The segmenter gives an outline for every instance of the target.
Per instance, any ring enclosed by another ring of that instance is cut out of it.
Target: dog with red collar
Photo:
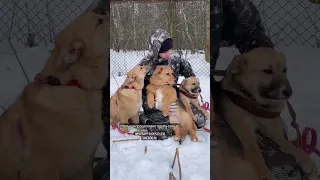
[[[128,131],[129,119],[134,124],[139,124],[139,111],[142,105],[142,90],[144,86],[144,78],[147,73],[151,68],[151,66],[136,66],[130,70],[124,82],[110,99],[110,123],[116,123],[120,122],[121,125],[120,130],[125,133],[129,132]]]
[[[179,96],[187,111],[191,116],[194,121],[197,121],[197,119],[192,110],[191,105],[191,104],[194,106],[203,113],[206,119],[210,119],[209,113],[202,107],[201,107],[198,99],[201,93],[200,80],[194,76],[190,76],[192,77],[185,78],[182,82],[179,88],[180,92],[179,91]]]

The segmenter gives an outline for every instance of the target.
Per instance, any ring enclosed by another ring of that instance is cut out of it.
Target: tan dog
[[[151,68],[151,66],[135,66],[128,74],[125,81],[122,85],[110,99],[110,122],[120,122],[121,124],[128,125],[130,118],[133,124],[139,124],[139,111],[142,105],[142,90],[144,86],[144,79],[146,74]],[[129,130],[125,127],[121,127],[122,131],[126,132]]]
[[[198,78],[194,77],[188,77],[183,80],[180,87],[179,86],[180,92],[180,99],[183,103],[186,108],[187,111],[195,122],[196,120],[196,119],[191,108],[191,107],[190,103],[194,105],[198,110],[202,111],[202,112],[206,118],[209,118],[209,113],[203,108],[200,105],[198,98],[201,92],[200,84],[200,80]]]
[[[286,75],[287,67],[284,55],[270,48],[257,48],[246,54],[237,56],[232,61],[227,70],[227,76],[221,81],[224,95],[221,101],[221,109],[223,117],[228,123],[241,142],[244,150],[243,154],[245,161],[240,157],[238,153],[221,141],[217,147],[212,150],[211,157],[215,159],[212,166],[214,171],[213,174],[217,179],[232,180],[236,179],[251,180],[264,179],[271,180],[275,179],[267,167],[257,142],[256,130],[277,144],[285,152],[293,155],[305,173],[307,179],[317,179],[318,174],[316,165],[302,149],[298,149],[285,138],[284,133],[284,124],[280,116],[280,114],[284,107],[286,100],[292,95],[292,90]],[[223,128],[218,130],[222,132]]]
[[[159,101],[157,102],[162,102],[162,108],[163,116],[169,116],[169,110],[170,104],[175,103],[177,100],[177,95],[176,90],[172,87],[175,83],[174,79],[173,72],[170,66],[157,66],[150,79],[150,84],[148,84],[146,88],[147,92],[147,101],[149,108],[153,108],[155,100]]]
[[[103,127],[101,116],[101,89],[108,78],[109,50],[109,14],[102,16],[91,12],[87,12],[68,25],[58,36],[56,45],[42,72],[42,77],[55,76],[61,80],[62,85],[73,79],[77,81],[83,89],[76,87],[64,86],[51,86],[46,84],[30,83],[24,89],[21,96],[0,118],[0,180],[7,180],[29,179],[36,180],[88,180],[92,179],[92,173],[93,159],[96,148],[102,137]]]
[[[196,126],[192,120],[191,116],[187,113],[185,109],[183,104],[178,101],[176,90],[171,86],[175,84],[174,79],[173,72],[170,66],[157,66],[153,74],[150,79],[150,84],[146,87],[147,91],[147,102],[149,107],[153,109],[155,100],[162,103],[162,111],[164,116],[169,116],[169,120],[171,124],[175,124],[175,125],[179,124],[182,128],[174,127],[173,130],[175,134],[174,140],[184,140],[187,134],[189,133],[192,141],[197,141],[198,139],[196,135]],[[176,101],[178,104],[178,109],[176,113],[170,115],[169,110],[170,104],[175,103]]]

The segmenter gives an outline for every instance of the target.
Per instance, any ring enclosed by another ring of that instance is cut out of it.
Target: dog
[[[151,66],[141,66],[137,65],[131,70],[129,72],[124,83],[122,85],[110,99],[110,122],[119,122],[124,125],[128,125],[130,118],[133,124],[139,124],[139,111],[142,105],[142,90],[144,86],[144,80],[147,73],[151,68]],[[121,127],[121,130],[125,132],[129,132],[128,131],[127,127]]]
[[[285,56],[281,53],[276,51],[271,48],[256,48],[248,53],[235,56],[227,69],[227,74],[221,81],[221,85],[223,90],[223,94],[220,105],[222,115],[242,144],[244,161],[240,155],[222,141],[216,148],[212,148],[212,158],[215,158],[212,166],[214,170],[212,175],[219,179],[231,180],[236,179],[250,180],[263,179],[271,180],[275,179],[267,167],[257,142],[256,132],[258,131],[266,137],[270,139],[278,145],[285,152],[292,155],[299,164],[306,175],[307,179],[318,179],[317,166],[303,150],[297,148],[286,139],[284,133],[284,124],[280,116],[280,114],[284,107],[285,103],[291,96],[293,92],[286,74],[287,69]],[[224,131],[220,128],[219,131]]]
[[[191,117],[187,112],[183,104],[177,97],[177,92],[173,86],[175,83],[174,79],[173,72],[170,66],[157,66],[150,79],[150,84],[148,84],[146,88],[147,92],[147,102],[149,107],[153,109],[155,101],[156,101],[162,104],[161,109],[164,116],[169,116],[169,120],[170,124],[175,125],[180,124],[180,127],[173,127],[174,135],[175,133],[174,140],[179,141],[183,141],[189,132],[192,141],[198,141],[198,138],[196,134],[196,126]],[[176,113],[170,114],[169,113],[170,104],[175,103],[179,105]]]
[[[202,111],[202,112],[207,119],[209,119],[209,113],[203,108],[200,105],[198,98],[201,92],[200,81],[198,78],[192,76],[192,77],[185,78],[181,83],[181,85],[179,88],[180,91],[179,94],[180,99],[186,108],[187,111],[195,122],[196,120],[195,115],[194,115],[190,105],[190,103],[195,106],[198,110]]]
[[[174,79],[173,72],[170,66],[157,66],[150,79],[150,84],[148,84],[146,88],[147,92],[147,103],[149,107],[150,108],[154,108],[154,103],[156,99],[158,102],[162,102],[162,112],[165,117],[169,116],[169,110],[170,104],[175,103],[177,100],[177,95],[176,90],[172,87],[175,83]]]
[[[36,180],[62,180],[66,179],[75,180],[92,180],[92,172],[94,153],[101,140],[104,130],[101,117],[102,95],[101,90],[109,75],[108,69],[109,59],[109,42],[110,38],[109,31],[109,11],[102,15],[89,11],[66,26],[64,30],[58,35],[55,47],[40,74],[42,80],[55,78],[59,83],[54,86],[40,82],[33,82],[26,85],[21,95],[0,118],[0,180],[7,180],[29,179]],[[80,87],[67,85],[70,80],[76,81]]]

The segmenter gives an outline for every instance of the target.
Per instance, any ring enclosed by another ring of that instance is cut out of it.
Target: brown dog
[[[149,107],[153,109],[155,100],[159,102],[162,102],[162,108],[163,116],[169,116],[169,110],[170,104],[175,103],[177,100],[177,95],[176,90],[172,87],[175,83],[174,79],[173,72],[170,66],[157,66],[153,74],[150,79],[150,84],[148,84],[146,88],[147,92],[147,102]]]
[[[144,86],[144,80],[146,73],[152,68],[149,66],[135,66],[128,74],[125,81],[122,85],[110,99],[110,122],[116,122],[120,121],[121,124],[128,125],[130,118],[133,124],[139,124],[139,110],[142,105],[142,90]],[[129,130],[125,127],[121,127],[122,131],[126,132]]]
[[[202,112],[206,118],[209,118],[209,113],[203,108],[200,105],[198,98],[201,92],[200,84],[200,80],[198,78],[194,77],[188,77],[183,80],[180,87],[179,86],[180,92],[180,99],[186,108],[187,111],[195,122],[196,120],[196,119],[191,108],[190,103],[194,105],[198,110],[202,111]]]
[[[94,153],[103,133],[103,126],[101,118],[101,89],[105,83],[108,76],[109,52],[109,15],[98,15],[92,12],[87,12],[68,25],[59,35],[54,49],[41,73],[42,77],[54,76],[61,81],[62,86],[51,86],[47,84],[31,83],[25,87],[20,98],[0,117],[0,180],[7,180],[30,179],[35,180],[62,180],[66,179],[75,180],[92,180],[92,170]],[[65,86],[72,78],[83,88]]]
[[[147,91],[147,102],[149,107],[153,109],[155,100],[162,103],[162,111],[164,116],[169,116],[169,120],[171,124],[180,124],[181,128],[173,127],[173,130],[175,134],[174,140],[184,140],[187,134],[189,133],[192,141],[197,141],[198,139],[196,135],[196,126],[192,120],[191,116],[187,113],[185,109],[183,104],[178,100],[176,90],[171,86],[175,84],[174,79],[173,72],[170,66],[157,66],[150,80],[150,84],[146,87]],[[169,114],[169,110],[170,104],[175,103],[176,101],[178,104],[178,108],[177,113]]]
[[[227,74],[221,82],[224,93],[221,102],[222,115],[241,142],[244,150],[243,154],[245,161],[240,157],[238,153],[223,143],[223,141],[212,151],[211,156],[216,158],[213,163],[213,175],[222,179],[229,180],[237,179],[250,180],[264,179],[271,180],[275,179],[267,167],[257,142],[257,131],[273,141],[285,152],[293,155],[305,173],[306,179],[318,179],[317,166],[303,150],[297,148],[286,139],[284,135],[284,125],[282,120],[280,114],[284,107],[286,100],[292,95],[292,90],[286,75],[287,68],[284,55],[270,48],[258,48],[242,55],[236,56],[228,67]],[[236,165],[242,167],[237,169]]]

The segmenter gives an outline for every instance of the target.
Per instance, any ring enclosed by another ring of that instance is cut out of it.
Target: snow
[[[116,129],[110,131],[110,165],[110,179],[115,180],[131,179],[138,180],[161,180],[169,178],[169,173],[173,172],[174,176],[178,179],[179,171],[177,161],[173,169],[171,169],[176,149],[179,148],[182,172],[183,179],[190,180],[206,180],[210,179],[210,134],[201,129],[196,132],[200,142],[192,142],[189,135],[181,145],[177,142],[170,138],[166,140],[154,141],[156,140],[142,140],[136,141],[114,142],[112,141],[127,139],[134,139],[139,138],[138,136],[126,135],[121,134]],[[125,80],[125,76],[116,77],[117,73],[123,71],[127,72],[138,63],[146,52],[125,52],[116,53],[115,51],[111,51],[111,71],[113,75],[110,80],[110,97],[115,93],[118,88]],[[209,64],[205,62],[203,54],[194,54],[190,61],[192,66],[197,65],[199,72],[196,72],[197,76],[200,80],[200,85],[202,90],[202,94],[204,102],[210,102],[210,80],[209,75],[205,75],[209,70]],[[126,63],[125,60],[134,56],[135,62]],[[210,128],[210,124],[208,120],[205,127]],[[180,77],[178,83],[182,83],[183,77]],[[145,146],[147,146],[147,154],[144,153]],[[203,66],[199,66],[202,62]],[[130,132],[134,132],[133,128]]]

